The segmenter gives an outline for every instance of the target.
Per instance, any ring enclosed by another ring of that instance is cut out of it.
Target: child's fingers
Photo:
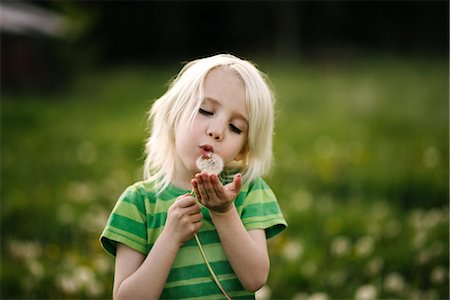
[[[200,222],[202,219],[202,214],[198,212],[199,213],[192,214],[191,217],[191,222],[194,223]]]
[[[192,215],[199,214],[201,212],[201,208],[198,204],[197,202],[196,204],[186,208],[184,208],[186,212],[186,214]]]
[[[192,195],[188,194],[184,194],[186,195],[181,196],[176,200],[176,204],[181,208],[189,207],[195,204],[196,203],[195,199]]]
[[[200,198],[199,189],[198,191],[199,184],[197,180],[198,179],[192,179],[191,182],[192,188],[193,186],[193,191],[197,200],[201,199]]]
[[[195,233],[199,231],[202,225],[202,222],[201,221],[193,223],[194,227],[194,231]]]
[[[202,175],[203,174],[198,174],[197,173],[196,178],[198,182],[199,199],[201,202],[202,203],[206,202],[209,200],[209,196],[207,191],[205,187],[205,181]]]
[[[202,176],[201,174],[203,185],[205,190],[208,195],[209,196],[213,195],[215,192],[212,181],[211,177],[213,176],[206,173],[202,173]]]
[[[213,187],[214,190],[216,194],[219,198],[223,198],[224,196],[224,191],[223,186],[219,179],[217,175],[211,175],[211,180]]]
[[[197,200],[202,204],[205,205],[206,203],[206,202],[202,197],[200,192],[199,189],[200,184],[197,179],[193,179],[192,178],[191,183],[193,187],[193,190]]]
[[[195,178],[191,180],[191,184],[194,189],[198,188],[198,182]]]

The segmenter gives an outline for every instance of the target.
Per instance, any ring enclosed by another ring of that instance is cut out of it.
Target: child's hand
[[[166,231],[181,245],[193,238],[200,228],[202,224],[201,208],[198,204],[193,196],[188,194],[176,198],[178,199],[170,206],[164,231]]]
[[[221,213],[227,212],[232,206],[234,201],[239,194],[242,183],[241,173],[234,176],[233,182],[223,186],[217,175],[204,172],[195,175],[195,178],[191,182],[192,185],[197,198],[200,202],[212,212]]]

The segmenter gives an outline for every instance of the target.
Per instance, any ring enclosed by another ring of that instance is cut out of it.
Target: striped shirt
[[[168,208],[175,202],[178,196],[183,195],[189,192],[175,187],[171,185],[161,193],[155,194],[152,182],[142,181],[128,187],[120,197],[111,214],[100,238],[103,248],[115,257],[117,243],[122,243],[145,255],[151,251],[153,245],[164,227],[166,221]],[[160,298],[165,299],[196,298],[195,299],[224,299],[220,290],[215,284],[204,262],[194,239],[192,239],[180,248]],[[244,184],[234,203],[244,225],[247,230],[258,229],[264,229],[267,238],[273,237],[286,228],[287,224],[282,214],[274,193],[261,177],[248,184]],[[208,259],[221,284],[233,299],[254,299],[254,294],[247,291],[243,288],[228,261],[218,235],[207,208],[202,207],[203,223],[198,235]]]

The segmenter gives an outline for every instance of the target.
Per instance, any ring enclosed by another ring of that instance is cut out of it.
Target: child
[[[272,154],[273,114],[273,96],[262,73],[251,63],[228,54],[222,54],[193,61],[185,65],[164,95],[155,101],[150,112],[151,134],[146,144],[145,181],[139,182],[127,188],[118,201],[101,236],[101,243],[105,250],[116,257],[113,293],[115,299],[201,298],[208,299],[221,299],[226,293],[233,299],[254,297],[254,292],[265,284],[269,271],[269,260],[266,239],[277,235],[287,226],[273,192],[260,176],[266,173],[270,166]],[[200,171],[196,163],[198,158],[212,153],[222,157],[225,168],[220,176]],[[225,293],[214,283],[193,236],[200,240],[207,258]]]

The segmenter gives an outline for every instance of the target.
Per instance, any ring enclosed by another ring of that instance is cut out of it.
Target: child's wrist
[[[230,215],[235,213],[236,212],[236,208],[232,203],[230,206],[222,211],[215,210],[209,209],[209,213],[211,217],[217,217],[224,218]]]
[[[166,226],[162,231],[158,238],[159,241],[165,245],[170,248],[174,248],[178,249],[185,243],[182,241],[177,241],[177,240],[171,233],[166,230]]]

